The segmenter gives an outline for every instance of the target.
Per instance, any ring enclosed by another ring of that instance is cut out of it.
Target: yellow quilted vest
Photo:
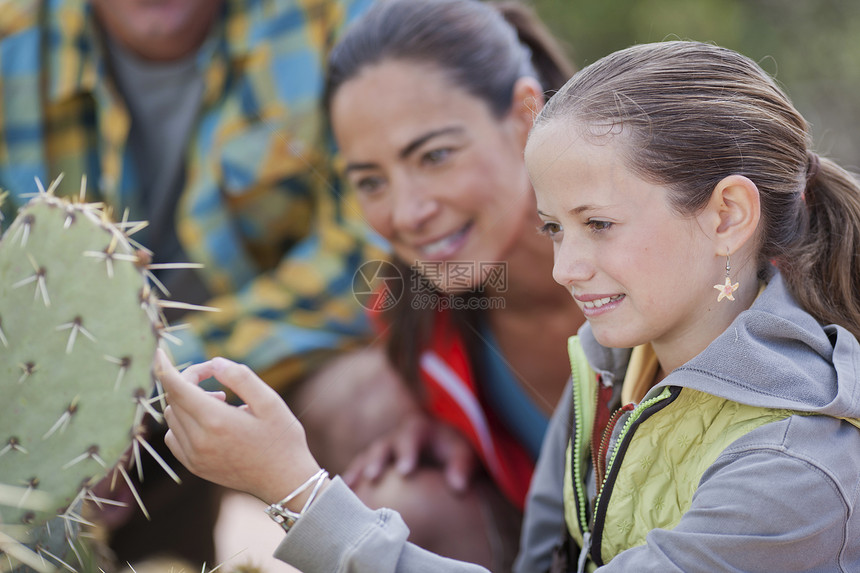
[[[588,570],[607,563],[622,550],[644,544],[647,533],[654,528],[670,529],[676,526],[690,505],[703,473],[731,443],[754,429],[797,413],[793,411],[749,406],[687,388],[667,387],[654,389],[626,418],[622,418],[619,437],[610,450],[605,482],[599,485],[594,514],[589,520],[585,478],[589,457],[597,384],[596,376],[588,366],[577,336],[568,341],[573,375],[575,423],[568,448],[564,487],[565,520],[571,536],[580,548],[586,536],[591,543]]]

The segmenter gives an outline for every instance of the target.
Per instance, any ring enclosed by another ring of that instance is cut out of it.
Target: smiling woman
[[[529,130],[547,92],[557,89],[572,73],[559,48],[532,14],[520,4],[451,0],[391,0],[377,4],[345,34],[330,56],[326,103],[348,182],[356,193],[365,219],[390,245],[407,287],[399,304],[374,317],[387,347],[387,364],[411,391],[416,404],[393,431],[380,432],[349,465],[344,477],[370,505],[398,508],[411,527],[411,539],[433,550],[503,570],[510,567],[525,497],[544,433],[569,371],[563,343],[583,322],[580,311],[551,279],[552,249],[538,234],[534,197],[522,156]],[[314,408],[313,383],[304,392],[308,409],[302,420],[311,435],[331,434],[330,416]],[[363,386],[351,375],[355,392],[344,410],[374,409],[362,397],[392,378],[380,376]],[[344,467],[315,439],[310,444],[329,470]],[[357,438],[354,427],[346,435],[326,440],[341,445]],[[325,372],[314,381],[326,385]],[[358,364],[357,356],[339,362]],[[398,413],[389,409],[386,420]]]
[[[515,84],[512,96],[518,107],[498,120],[483,101],[450,84],[448,75],[434,64],[390,60],[367,68],[340,88],[332,101],[331,114],[335,135],[346,163],[346,173],[359,198],[366,219],[377,232],[389,239],[396,254],[403,262],[448,261],[504,261],[517,257],[519,248],[525,252],[541,240],[535,236],[534,200],[522,161],[515,160],[522,152],[533,115],[533,106],[543,97],[539,84],[532,78],[522,78]],[[442,291],[450,281],[449,275],[443,274],[431,278]],[[481,276],[470,276],[468,287],[471,291],[480,286]],[[379,85],[387,86],[380,94]]]

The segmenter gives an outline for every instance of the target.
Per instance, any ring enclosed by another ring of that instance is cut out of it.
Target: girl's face
[[[469,285],[463,284],[463,267],[447,263],[502,262],[524,233],[533,233],[537,223],[534,199],[522,157],[536,104],[515,106],[503,119],[495,118],[484,101],[455,86],[436,66],[391,60],[368,67],[340,87],[331,102],[331,117],[335,136],[345,163],[345,175],[355,190],[368,223],[390,242],[397,256],[407,264],[415,265],[440,288],[450,291],[456,281],[460,288],[472,288],[479,283],[478,271],[471,273]],[[439,274],[441,268],[460,269],[458,281]]]
[[[670,209],[666,188],[644,180],[627,168],[622,159],[623,135],[608,136],[599,140],[584,138],[577,127],[562,120],[552,120],[535,130],[527,145],[525,159],[537,197],[539,214],[544,223],[542,229],[554,242],[554,280],[568,289],[590,323],[597,340],[605,346],[627,348],[651,341],[660,356],[660,347],[673,348],[683,362],[695,355],[710,342],[705,325],[716,299],[713,285],[723,279],[715,271],[714,242],[708,238],[697,216],[681,217]]]

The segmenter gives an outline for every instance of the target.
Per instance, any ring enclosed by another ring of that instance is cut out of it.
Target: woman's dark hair
[[[621,133],[621,148],[627,165],[645,179],[669,187],[669,201],[679,214],[695,214],[705,206],[718,182],[732,174],[744,175],[758,186],[761,204],[758,271],[764,273],[772,261],[777,265],[796,300],[820,322],[840,324],[860,338],[860,187],[853,176],[828,159],[820,158],[811,148],[808,124],[777,84],[752,60],[735,52],[709,44],[677,41],[634,46],[607,56],[579,72],[547,103],[535,122],[534,131],[550,121],[566,121],[572,128],[583,127],[592,135]]]
[[[367,67],[386,61],[406,61],[433,65],[446,74],[451,83],[485,102],[496,117],[503,117],[510,110],[515,82],[522,77],[535,77],[546,93],[553,92],[565,83],[574,70],[559,44],[529,8],[516,2],[481,2],[477,0],[379,0],[347,30],[329,56],[324,102],[327,112],[339,88]],[[384,318],[390,323],[389,352],[393,365],[410,381],[417,380],[419,354],[429,335],[437,310],[433,305],[413,305],[417,292],[412,286],[424,280],[415,269],[404,262],[398,262],[407,283],[404,298]],[[478,311],[452,310],[452,321],[466,341],[474,340],[479,316]],[[480,292],[451,295],[435,291],[437,296],[480,296]],[[433,292],[433,287],[426,283],[425,288]]]
[[[476,0],[378,0],[362,17],[349,28],[329,55],[325,100],[326,110],[340,86],[369,66],[388,60],[410,61],[433,64],[449,75],[452,84],[485,101],[497,116],[502,116],[509,110],[514,83],[522,76],[536,77],[545,91],[556,90],[567,81],[574,71],[557,42],[529,8],[515,2],[483,3]]]

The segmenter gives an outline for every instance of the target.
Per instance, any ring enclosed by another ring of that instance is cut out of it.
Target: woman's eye
[[[552,239],[556,237],[562,230],[561,226],[557,223],[553,222],[545,222],[544,224],[538,227],[538,232],[543,235],[547,236]]]
[[[612,227],[613,223],[608,221],[599,220],[591,219],[585,224],[590,227],[592,231],[596,232],[600,232],[605,231]]]
[[[450,148],[440,148],[428,151],[422,155],[422,162],[425,164],[434,165],[439,164],[448,159],[453,150]]]
[[[367,177],[363,177],[357,180],[354,184],[355,189],[361,193],[366,194],[373,194],[382,188],[384,182],[382,177],[374,176],[369,176]]]

